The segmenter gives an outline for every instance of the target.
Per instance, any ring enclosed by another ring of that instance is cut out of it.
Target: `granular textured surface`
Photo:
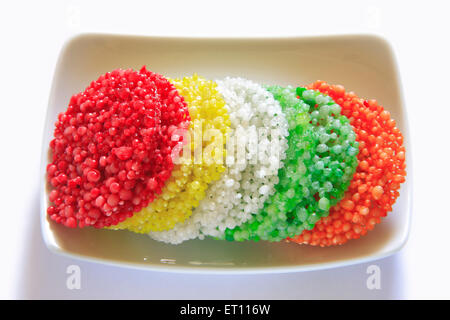
[[[230,138],[227,142],[227,155],[226,170],[220,179],[212,183],[206,191],[206,196],[194,210],[192,216],[182,224],[178,224],[172,229],[165,232],[156,232],[149,235],[154,239],[175,244],[191,239],[198,238],[202,239],[207,235],[218,237],[223,237],[225,228],[232,228],[248,220],[252,215],[260,210],[268,197],[275,192],[274,185],[278,183],[277,173],[282,164],[287,146],[286,136],[288,133],[286,120],[279,104],[270,93],[258,84],[242,78],[226,78],[218,83],[218,89],[226,102],[231,124]]]
[[[66,111],[60,114],[55,124],[54,139],[50,142],[51,160],[47,167],[47,176],[50,188],[49,199],[51,203],[47,210],[51,219],[68,227],[77,227],[92,226],[99,228],[114,225],[130,217],[136,212],[147,206],[161,191],[165,181],[170,177],[173,167],[171,155],[172,149],[181,142],[170,139],[174,130],[187,127],[190,119],[186,103],[172,84],[162,76],[149,71],[144,67],[139,71],[118,69],[101,76],[90,84],[84,91],[73,96]]]
[[[403,136],[388,112],[374,100],[364,100],[358,97],[352,92],[347,92],[341,85],[330,85],[322,81],[317,81],[308,87],[319,91],[332,97],[342,108],[342,113],[349,118],[357,136],[360,150],[358,157],[358,167],[344,198],[335,206],[331,208],[329,216],[320,219],[312,230],[306,231],[290,241],[315,245],[326,246],[343,244],[349,240],[358,238],[374,228],[377,223],[391,211],[392,207],[399,195],[400,184],[405,181],[406,172],[405,155],[405,149],[403,145]]]
[[[125,228],[138,233],[145,233],[172,229],[176,223],[183,223],[192,213],[192,209],[198,206],[199,202],[205,195],[205,191],[211,182],[219,179],[225,168],[223,163],[226,138],[230,129],[230,123],[224,100],[219,93],[215,82],[214,82],[195,75],[181,79],[170,79],[188,104],[191,121],[188,132],[179,132],[178,134],[186,139],[189,148],[178,158],[180,163],[175,165],[172,175],[168,180],[161,194],[148,206],[116,227],[121,229]],[[215,146],[219,152],[217,159],[213,159]],[[195,152],[200,149],[201,153]]]
[[[286,88],[276,86],[268,88],[280,103],[287,116],[290,130],[289,145],[285,166],[278,172],[279,183],[276,187],[276,193],[269,198],[262,210],[245,223],[238,227],[226,230],[225,237],[228,241],[257,240],[279,241],[289,236],[296,236],[306,229],[312,229],[318,220],[329,213],[329,208],[341,199],[353,175],[357,163],[356,156],[358,149],[358,145],[355,141],[355,135],[346,117],[340,114],[340,107],[329,97],[313,90]]]

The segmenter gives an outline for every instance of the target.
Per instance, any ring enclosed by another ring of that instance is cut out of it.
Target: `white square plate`
[[[71,38],[62,49],[56,69],[49,101],[42,151],[41,180],[41,220],[43,237],[48,248],[54,252],[93,261],[143,269],[179,272],[212,273],[260,273],[314,270],[365,262],[387,256],[399,250],[406,243],[410,224],[412,178],[408,126],[395,59],[389,43],[377,36],[362,35],[278,38],[174,38],[87,34]],[[230,76],[241,76],[264,84],[305,85],[319,79],[332,83],[344,85],[346,89],[355,91],[361,97],[377,99],[392,115],[404,135],[407,152],[408,176],[400,191],[401,195],[394,206],[394,210],[372,231],[360,239],[351,241],[343,246],[324,248],[288,243],[249,242],[239,243],[210,240],[192,240],[177,246],[159,243],[146,236],[124,231],[99,230],[91,228],[79,229],[70,229],[48,220],[46,215],[47,197],[45,169],[48,159],[48,146],[53,134],[53,126],[58,113],[66,109],[71,95],[83,90],[100,75],[117,68],[139,68],[145,64],[149,70],[172,77],[188,76],[195,72],[207,78],[214,79]]]

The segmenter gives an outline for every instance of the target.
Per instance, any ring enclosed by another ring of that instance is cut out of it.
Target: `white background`
[[[1,132],[0,171],[1,220],[0,243],[0,298],[175,298],[270,299],[293,298],[450,298],[450,220],[449,141],[447,135],[450,129],[449,82],[450,37],[449,6],[447,1],[318,1],[290,2],[275,0],[269,2],[233,1],[187,1],[178,4],[173,1],[72,1],[1,1],[0,8],[0,109]],[[414,181],[413,222],[409,242],[401,252],[391,257],[375,262],[381,269],[381,290],[367,290],[366,284],[368,264],[323,271],[274,275],[240,276],[216,276],[182,275],[130,270],[76,261],[51,254],[44,246],[40,235],[39,222],[38,174],[42,133],[46,107],[56,60],[63,42],[72,35],[81,32],[101,32],[150,35],[241,36],[311,35],[353,33],[377,33],[387,38],[393,45],[399,64],[411,130]],[[65,284],[67,266],[74,263],[80,265],[83,277],[81,290],[67,290]]]

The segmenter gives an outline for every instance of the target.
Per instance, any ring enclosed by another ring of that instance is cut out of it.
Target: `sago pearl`
[[[358,146],[355,140],[355,135],[346,117],[340,115],[340,107],[329,97],[312,90],[301,88],[294,89],[290,87],[284,88],[275,86],[269,88],[281,105],[288,118],[292,134],[289,138],[290,147],[287,153],[287,160],[284,167],[279,172],[280,183],[276,186],[276,193],[268,199],[261,211],[244,224],[233,229],[226,229],[226,239],[230,241],[258,240],[279,241],[289,236],[299,235],[304,229],[312,229],[315,223],[323,216],[328,216],[329,208],[341,199],[354,173],[357,162],[356,157]]]
[[[346,92],[342,85],[330,85],[322,81],[317,81],[308,87],[317,90],[332,97],[342,107],[342,113],[349,118],[359,141],[358,167],[344,198],[335,206],[331,208],[329,216],[320,219],[312,230],[303,232],[300,236],[290,240],[301,243],[324,246],[339,245],[345,243],[349,240],[359,238],[374,228],[376,224],[392,210],[392,206],[398,197],[401,183],[405,181],[406,172],[405,155],[405,149],[403,145],[403,136],[388,112],[374,100],[364,100],[360,98],[353,92]]]
[[[173,85],[162,76],[147,70],[144,66],[140,71],[118,69],[103,75],[89,85],[84,91],[73,96],[66,111],[59,114],[55,124],[54,139],[50,142],[51,160],[47,167],[47,176],[50,188],[48,214],[52,220],[70,227],[93,226],[97,228],[114,225],[132,216],[136,212],[147,206],[161,190],[166,180],[170,177],[173,166],[171,155],[172,148],[180,142],[171,140],[171,133],[178,128],[187,128],[190,119],[186,104]]]
[[[282,164],[287,146],[287,122],[279,104],[267,90],[252,81],[240,78],[226,78],[221,81],[217,81],[219,91],[225,100],[231,123],[231,130],[230,137],[227,142],[227,153],[226,170],[218,181],[213,182],[206,191],[206,196],[194,210],[192,216],[183,223],[177,224],[173,229],[163,232],[155,232],[149,235],[154,239],[170,243],[177,244],[186,240],[210,236],[222,238],[226,228],[232,228],[245,222],[255,213],[259,211],[268,197],[275,192],[274,185],[278,183],[277,173]],[[239,146],[245,146],[245,154],[241,154],[238,150]]]
[[[119,229],[127,229],[139,233],[145,233],[172,229],[176,223],[182,223],[192,214],[192,209],[198,206],[199,202],[205,195],[205,191],[209,183],[220,178],[221,174],[225,169],[223,162],[226,138],[229,130],[230,123],[224,100],[218,92],[216,83],[196,75],[180,79],[169,79],[176,87],[187,103],[191,120],[188,132],[174,133],[184,136],[189,144],[185,154],[180,154],[179,163],[175,165],[172,175],[166,182],[162,192],[150,205],[115,227]],[[223,152],[219,156],[223,161],[210,161],[211,156],[209,151],[216,146]],[[208,132],[216,133],[217,136],[208,137]],[[194,151],[202,148],[200,153]]]

